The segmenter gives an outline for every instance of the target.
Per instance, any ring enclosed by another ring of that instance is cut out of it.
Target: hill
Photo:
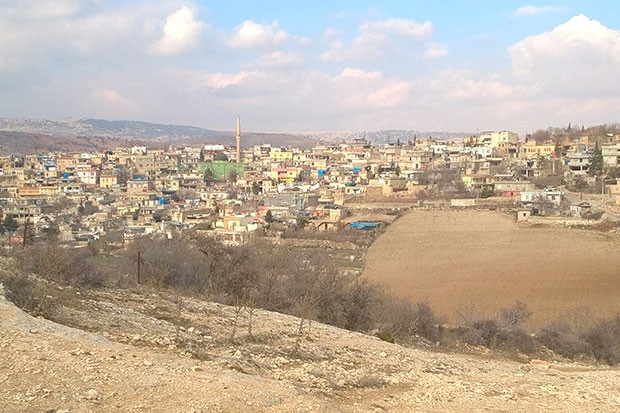
[[[114,121],[87,118],[79,119],[48,120],[44,119],[27,119],[21,118],[13,119],[5,118],[0,120],[0,130],[36,133],[54,136],[75,137],[109,137],[156,140],[161,139],[174,140],[221,135],[225,133],[191,126],[161,124],[145,122],[120,120]]]
[[[69,288],[53,287],[48,293],[65,295],[62,317],[67,326],[27,315],[6,300],[0,286],[0,399],[2,412],[117,412],[205,412],[209,411],[288,412],[305,411],[340,412],[392,411],[461,412],[498,411],[561,412],[590,411],[615,412],[620,401],[617,391],[620,370],[526,359],[520,363],[489,359],[479,355],[453,355],[432,352],[432,344],[427,350],[407,348],[381,341],[377,338],[316,323],[310,325],[297,318],[260,310],[253,310],[251,327],[248,310],[141,289],[100,289],[83,292]]]
[[[90,118],[53,120],[16,118],[0,118],[0,150],[5,154],[31,151],[36,148],[40,150],[60,150],[69,151],[76,150],[103,149],[124,144],[134,144],[159,145],[171,143],[178,144],[202,144],[207,143],[233,145],[235,141],[235,131],[220,131],[184,125],[175,125],[123,120],[114,121]],[[331,143],[338,143],[358,138],[363,138],[378,144],[401,142],[430,137],[440,140],[449,140],[471,135],[470,133],[427,132],[412,130],[381,130],[379,131],[351,132],[266,133],[242,131],[242,142],[244,147],[265,143],[285,147],[310,147],[320,141]],[[18,142],[15,137],[25,140],[23,144]]]
[[[98,150],[135,143],[156,146],[171,144],[203,144],[208,143],[233,145],[235,141],[235,132],[218,131],[191,126],[162,124],[134,121],[112,121],[97,119],[66,119],[57,121],[41,119],[16,119],[0,118],[0,149],[4,154],[32,152],[36,150],[60,150],[64,151],[83,150]],[[245,148],[258,144],[267,143],[277,146],[311,146],[315,141],[307,135],[243,132],[242,143]]]
[[[40,133],[36,133],[9,131],[0,131],[0,155],[27,154],[45,151],[63,151],[67,152],[78,151],[96,151],[123,146],[128,146],[141,141],[108,137],[89,137],[53,136]]]

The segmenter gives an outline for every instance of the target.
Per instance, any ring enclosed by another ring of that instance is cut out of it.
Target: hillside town
[[[0,157],[0,205],[2,209],[2,243],[7,246],[51,237],[61,243],[78,246],[94,240],[121,245],[143,235],[152,234],[170,238],[175,232],[189,230],[214,237],[230,245],[242,245],[255,234],[267,231],[274,233],[292,228],[314,231],[328,231],[348,226],[360,229],[373,228],[381,223],[357,220],[347,211],[358,206],[422,205],[440,200],[454,207],[476,206],[489,201],[512,208],[518,218],[571,216],[597,219],[595,206],[615,208],[620,202],[616,181],[620,156],[620,134],[616,132],[592,135],[584,131],[542,142],[529,136],[524,139],[510,131],[492,131],[451,141],[440,141],[430,137],[376,144],[361,138],[335,143],[321,143],[309,148],[278,147],[266,144],[243,148],[239,120],[235,145],[205,144],[198,146],[170,146],[166,149],[155,149],[145,146],[120,147],[96,152],[50,152]],[[579,199],[567,199],[566,190],[578,195]]]

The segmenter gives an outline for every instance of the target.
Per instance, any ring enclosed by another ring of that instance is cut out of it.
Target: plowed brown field
[[[530,227],[519,225],[508,215],[494,212],[468,211],[413,211],[395,222],[369,249],[363,275],[398,295],[418,301],[427,300],[436,313],[447,317],[449,321],[458,321],[457,313],[493,316],[499,309],[508,307],[520,300],[533,311],[532,326],[547,322],[570,310],[587,308],[596,316],[605,317],[620,314],[620,238],[605,233],[583,230],[542,227]]]

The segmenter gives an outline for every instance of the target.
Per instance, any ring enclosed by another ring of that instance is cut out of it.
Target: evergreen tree
[[[3,234],[6,231],[10,233],[12,233],[16,231],[19,226],[18,222],[10,215],[6,215],[6,216],[1,225],[1,230]]]
[[[204,172],[204,180],[207,185],[211,184],[215,180],[215,176],[213,170],[210,168],[206,168]]]
[[[271,210],[268,210],[265,215],[265,221],[266,223],[270,223],[273,222],[273,215]]]
[[[594,152],[590,160],[590,163],[588,169],[588,174],[591,176],[601,176],[603,169],[603,159],[602,152],[597,142],[595,147]]]

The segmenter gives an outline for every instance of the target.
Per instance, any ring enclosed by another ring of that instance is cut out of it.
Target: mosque
[[[229,181],[233,175],[237,177],[243,176],[244,170],[244,165],[241,161],[241,127],[240,118],[237,116],[236,135],[236,148],[235,159],[234,161],[230,161],[228,156],[224,153],[224,145],[205,145],[202,151],[211,154],[211,159],[198,163],[198,167],[204,175],[209,169],[214,181]]]

